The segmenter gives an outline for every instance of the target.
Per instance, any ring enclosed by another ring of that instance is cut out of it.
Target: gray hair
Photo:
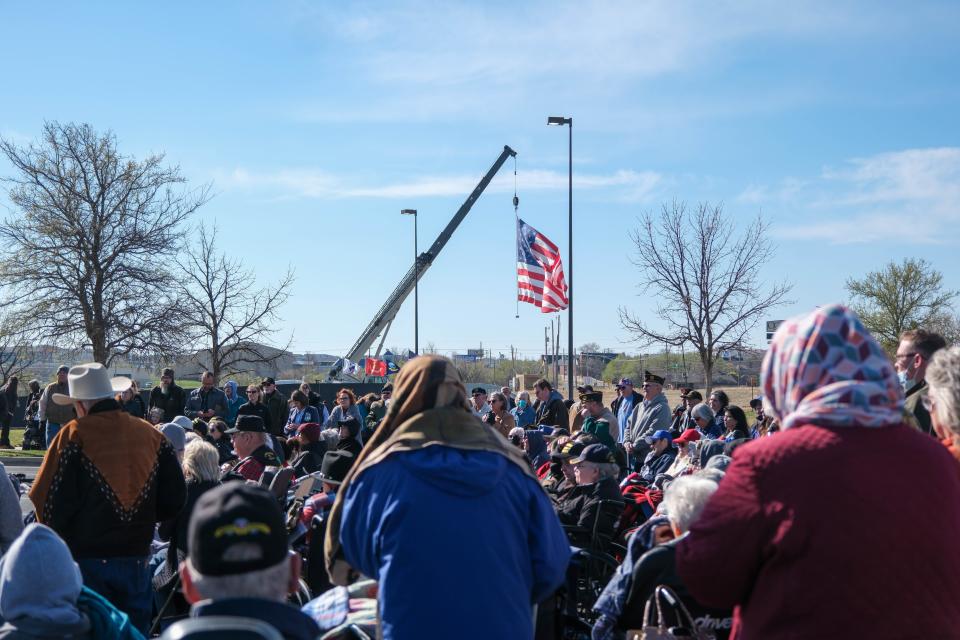
[[[692,524],[698,519],[705,506],[718,487],[717,483],[706,478],[694,476],[683,476],[674,480],[664,492],[663,503],[672,525],[682,533],[687,532]]]
[[[190,559],[186,559],[186,566],[195,588],[204,599],[218,600],[232,598],[255,598],[284,603],[288,594],[291,567],[289,557],[285,557],[280,563],[264,569],[231,575],[217,576],[209,576],[199,573],[194,567]],[[249,549],[250,559],[255,559],[262,552],[257,548]],[[239,552],[233,560],[244,560]]]
[[[491,403],[495,400],[500,400],[503,404],[506,409],[507,407],[507,402],[506,397],[503,393],[499,391],[495,391],[489,395],[489,399]]]
[[[186,445],[182,464],[184,475],[199,481],[216,481],[219,477],[219,455],[217,449],[212,445],[201,439],[197,438]]]
[[[617,479],[621,470],[617,463],[597,463],[585,461],[581,463],[581,466],[590,466],[597,469],[599,473],[598,477],[598,481],[611,477]]]
[[[713,420],[715,414],[708,404],[701,402],[694,406],[691,411],[692,418],[700,418],[708,422]]]
[[[948,429],[955,434],[960,435],[960,345],[935,351],[925,374],[925,379],[929,386],[929,394],[935,401],[935,411],[938,424]]]
[[[530,395],[528,391],[524,390],[518,394],[517,399],[520,400],[525,400],[528,404],[529,406],[530,400]]]

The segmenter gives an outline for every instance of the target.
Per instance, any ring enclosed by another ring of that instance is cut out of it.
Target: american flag
[[[518,218],[517,268],[518,272],[518,300],[531,303],[540,308],[542,312],[549,313],[566,309],[568,304],[567,289],[558,247],[545,236]]]

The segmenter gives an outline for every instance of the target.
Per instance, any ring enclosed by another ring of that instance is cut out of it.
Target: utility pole
[[[544,328],[544,342],[543,361],[543,365],[542,369],[543,377],[546,378],[549,374],[549,370],[547,366],[548,359],[550,354],[548,345],[549,341],[548,336],[548,330],[546,326]]]

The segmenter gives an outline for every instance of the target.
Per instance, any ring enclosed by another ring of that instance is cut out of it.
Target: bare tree
[[[690,345],[698,354],[704,370],[707,392],[711,390],[714,364],[722,352],[742,346],[746,336],[769,310],[783,303],[792,286],[783,282],[766,287],[761,280],[762,269],[772,256],[773,248],[767,237],[767,225],[759,216],[739,236],[731,219],[724,215],[722,205],[699,204],[695,212],[688,212],[684,203],[674,202],[670,206],[664,205],[658,217],[646,213],[639,221],[639,227],[630,233],[636,249],[633,264],[639,268],[642,276],[640,289],[656,307],[655,315],[662,321],[662,326],[654,327],[623,308],[619,309],[621,324],[640,344]]]
[[[60,124],[55,122],[44,125],[42,141],[22,148],[7,140],[0,140],[0,148],[13,166],[16,175],[5,179],[16,214],[0,224],[0,237],[3,241],[0,278],[22,302],[17,306],[23,323],[28,324],[38,337],[74,348],[90,347],[95,360],[109,366],[115,357],[141,350],[171,353],[179,346],[182,320],[178,317],[175,282],[167,267],[180,248],[183,222],[208,199],[208,185],[190,192],[175,188],[185,182],[177,167],[162,167],[163,155],[151,155],[140,161],[118,153],[115,135],[110,132],[99,134],[88,124]]]
[[[209,231],[202,224],[197,231],[197,243],[189,248],[178,262],[185,274],[182,290],[188,322],[195,331],[194,342],[198,349],[196,362],[211,372],[218,382],[221,375],[248,372],[254,364],[274,365],[284,354],[290,343],[279,348],[265,344],[277,330],[278,310],[287,298],[295,275],[289,270],[275,285],[256,289],[249,284],[255,281],[254,271],[245,268],[240,260],[218,252],[216,245],[216,227]]]
[[[849,278],[845,285],[853,299],[852,306],[866,326],[890,353],[895,352],[901,333],[907,330],[921,328],[950,332],[951,322],[951,303],[958,293],[943,288],[943,275],[925,260],[909,258],[899,263],[890,261],[882,270],[871,272],[861,279]]]
[[[37,351],[31,342],[29,334],[23,327],[16,324],[16,320],[8,315],[0,319],[0,380],[6,382],[12,375],[20,376],[37,361]]]

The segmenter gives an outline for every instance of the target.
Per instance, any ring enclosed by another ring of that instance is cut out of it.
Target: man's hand
[[[632,452],[634,446],[632,441],[627,440],[623,443],[625,449],[628,454]]]

